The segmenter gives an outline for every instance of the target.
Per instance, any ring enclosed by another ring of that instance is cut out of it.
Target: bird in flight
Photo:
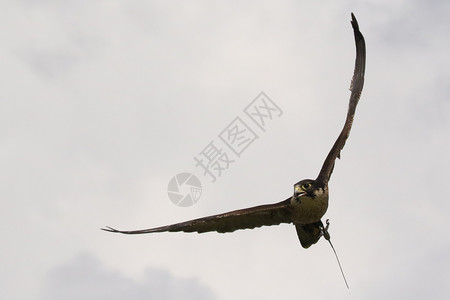
[[[252,229],[258,227],[276,225],[283,223],[293,223],[296,228],[297,234],[301,244],[304,248],[308,248],[319,240],[322,235],[329,241],[328,226],[328,219],[325,227],[321,220],[328,207],[328,183],[334,168],[336,158],[340,158],[340,154],[350,133],[356,108],[363,88],[366,56],[365,42],[356,19],[352,12],[351,19],[356,47],[356,58],[354,72],[350,87],[351,93],[346,120],[341,132],[327,156],[316,179],[305,179],[298,182],[294,185],[294,192],[292,196],[278,203],[258,206],[205,217],[165,226],[140,230],[125,231],[107,227],[101,229],[109,232],[127,234],[141,234],[161,232],[194,232],[201,233],[214,231],[221,233],[231,232],[241,229]]]

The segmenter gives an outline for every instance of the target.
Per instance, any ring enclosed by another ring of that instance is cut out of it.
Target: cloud
[[[183,235],[177,234],[132,237],[116,236],[99,231],[98,226],[111,225],[126,229],[146,228],[285,199],[292,191],[293,182],[315,176],[344,122],[354,59],[354,45],[349,16],[353,10],[367,41],[367,77],[352,132],[330,183],[330,207],[325,217],[332,219],[331,233],[355,299],[385,298],[449,298],[450,291],[443,281],[449,277],[448,238],[450,233],[448,180],[450,111],[448,80],[448,1],[414,2],[371,1],[334,5],[327,1],[307,4],[293,1],[270,2],[199,2],[193,5],[182,2],[26,0],[11,2],[0,13],[8,30],[2,34],[2,100],[0,104],[0,169],[2,209],[2,254],[0,258],[0,297],[33,299],[38,289],[41,299],[94,298],[170,298],[169,292],[208,298],[212,292],[193,279],[174,278],[171,274],[182,274],[206,284],[221,299],[233,299],[237,289],[242,298],[289,298],[301,291],[303,299],[349,298],[330,248],[324,241],[303,252],[291,225],[226,234]],[[269,127],[213,185],[195,165],[194,157],[225,128],[262,89],[283,109],[283,116]],[[172,204],[166,194],[169,179],[179,172],[198,172],[203,185],[202,199],[192,207],[184,210]],[[96,255],[78,255],[83,250]],[[163,270],[147,269],[157,264]],[[77,257],[54,268],[69,257]]]
[[[78,66],[88,62],[105,49],[105,40],[100,34],[103,30],[101,17],[106,15],[99,12],[106,8],[101,4],[88,1],[48,1],[35,5],[31,3],[22,3],[12,9],[19,9],[23,15],[21,24],[15,23],[10,33],[21,29],[21,39],[14,38],[13,51],[17,57],[27,63],[32,71],[46,79],[65,76]]]
[[[167,300],[174,299],[214,299],[213,293],[209,288],[204,286],[195,279],[176,278],[164,269],[146,268],[142,280],[136,280],[126,276],[117,271],[111,270],[105,267],[101,261],[93,255],[88,253],[84,253],[61,265],[56,267],[49,272],[43,291],[38,299],[52,300],[61,299],[69,300],[74,299],[94,300],[106,299],[110,300],[137,299],[163,299]]]

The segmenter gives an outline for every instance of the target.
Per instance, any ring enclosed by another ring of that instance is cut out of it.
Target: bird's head
[[[301,202],[301,198],[307,196],[305,197],[313,198],[313,199],[318,196],[322,196],[325,192],[323,187],[316,182],[315,180],[309,179],[305,179],[300,181],[294,185],[294,193],[292,199],[298,202]]]

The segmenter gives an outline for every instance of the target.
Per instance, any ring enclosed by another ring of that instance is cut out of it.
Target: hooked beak
[[[293,201],[298,199],[298,198],[307,194],[305,191],[299,191],[295,190],[293,195],[292,198]]]

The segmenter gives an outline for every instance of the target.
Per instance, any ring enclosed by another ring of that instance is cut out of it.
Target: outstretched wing
[[[102,230],[118,233],[129,234],[139,234],[161,232],[196,232],[200,233],[214,231],[221,233],[230,232],[241,229],[252,229],[256,227],[276,225],[283,223],[291,223],[291,214],[290,197],[284,201],[275,204],[263,205],[245,209],[238,210],[188,221],[165,226],[148,229],[127,231],[117,230],[110,227],[102,228]]]
[[[364,83],[364,79],[366,56],[366,50],[364,38],[359,29],[359,26],[353,12],[351,15],[352,19],[351,23],[353,28],[356,47],[356,59],[354,72],[350,87],[351,93],[348,111],[344,127],[325,160],[321,170],[316,180],[327,184],[329,180],[333,170],[336,158],[340,158],[340,152],[344,146],[346,141],[349,136],[352,125],[356,107],[360,98]]]

